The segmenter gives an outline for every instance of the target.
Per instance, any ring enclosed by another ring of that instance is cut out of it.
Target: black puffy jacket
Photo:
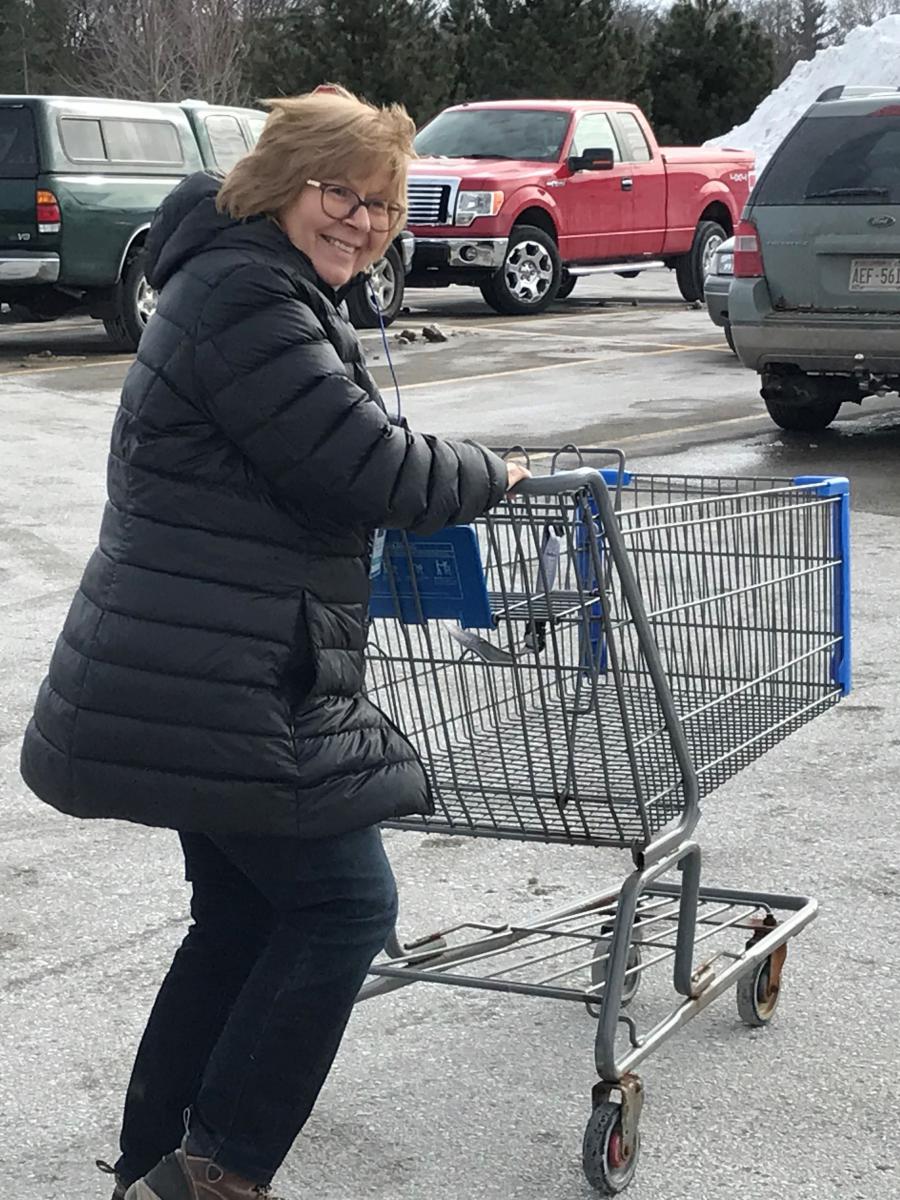
[[[184,830],[312,837],[341,833],[400,815],[431,811],[427,778],[409,743],[362,694],[371,535],[377,526],[426,531],[471,520],[501,500],[507,480],[504,462],[477,445],[415,434],[389,421],[356,337],[336,308],[339,300],[275,224],[265,219],[237,222],[215,211],[216,178],[202,173],[185,180],[165,201],[147,238],[147,276],[162,295],[126,380],[112,433],[106,505],[99,540],[70,609],[26,733],[21,758],[22,776],[37,795],[60,810],[83,817],[111,817]]]

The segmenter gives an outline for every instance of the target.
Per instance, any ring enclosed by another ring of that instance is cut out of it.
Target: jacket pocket
[[[294,709],[300,707],[313,692],[316,682],[316,669],[315,660],[306,612],[307,594],[302,592],[295,623],[293,643],[282,678],[282,686],[290,708]]]
[[[366,632],[364,607],[360,604],[345,604],[323,601],[307,592],[304,596],[304,614],[312,664],[312,673],[308,698],[332,695],[350,697],[358,695],[362,690],[364,674],[364,653]]]

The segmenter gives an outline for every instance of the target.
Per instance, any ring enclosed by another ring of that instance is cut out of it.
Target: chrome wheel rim
[[[157,291],[150,286],[146,278],[142,276],[137,291],[136,304],[137,312],[142,323],[146,325],[157,309],[158,295]]]
[[[551,286],[554,273],[552,257],[547,249],[537,241],[523,240],[515,245],[508,254],[504,270],[506,283],[509,291],[516,299],[525,304],[533,304],[542,299]]]
[[[716,252],[726,239],[714,233],[709,239],[704,249],[702,263],[703,277],[706,278],[712,271]]]
[[[394,299],[397,285],[396,273],[393,266],[386,256],[373,265],[370,280],[371,287],[379,309],[383,312],[388,310]],[[370,294],[370,303],[372,298]]]

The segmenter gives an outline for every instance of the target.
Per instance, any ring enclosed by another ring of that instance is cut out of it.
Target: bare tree
[[[73,21],[80,27],[81,50],[78,77],[72,82],[78,91],[133,99],[176,101],[189,96],[218,103],[233,103],[242,99],[244,30],[242,5],[236,0],[70,0]]]
[[[243,98],[244,69],[244,26],[241,12],[233,0],[195,0],[180,6],[180,20],[183,36],[182,57],[184,65],[185,79],[195,96],[211,103],[237,103]]]
[[[884,17],[893,14],[900,13],[900,0],[837,0],[832,9],[832,16],[841,35],[845,35],[858,26],[871,26]]]

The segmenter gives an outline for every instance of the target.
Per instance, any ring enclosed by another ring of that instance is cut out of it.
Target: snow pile
[[[781,142],[809,106],[827,88],[838,85],[900,87],[900,13],[883,18],[872,26],[859,26],[850,32],[843,44],[822,49],[812,60],[798,63],[784,82],[761,102],[748,121],[725,135],[710,140],[706,145],[751,150],[757,155],[757,171],[761,170]]]

